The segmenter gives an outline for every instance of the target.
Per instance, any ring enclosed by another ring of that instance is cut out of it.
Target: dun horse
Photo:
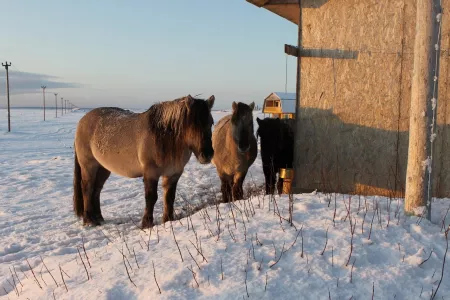
[[[254,135],[253,118],[252,112],[254,108],[253,102],[249,105],[242,103],[232,102],[232,114],[222,118],[214,129],[212,137],[213,147],[215,150],[215,155],[213,159],[213,163],[216,167],[219,176],[221,180],[221,189],[224,202],[229,202],[231,198],[235,200],[243,199],[243,183],[248,170],[255,160],[257,155],[257,142]]]
[[[142,113],[136,113],[118,108],[97,108],[87,113],[78,123],[74,145],[75,150],[74,189],[74,210],[76,215],[83,218],[84,224],[97,225],[104,221],[100,208],[100,194],[104,184],[112,172],[122,176],[132,178],[143,177],[145,192],[145,201],[146,205],[142,221],[142,227],[151,227],[153,223],[153,209],[158,197],[157,188],[159,177],[163,176],[164,203],[163,222],[173,219],[173,207],[177,183],[183,171],[193,152],[200,163],[205,164],[210,163],[214,153],[212,146],[211,131],[213,120],[211,113],[215,98],[211,96],[208,100],[195,99],[189,95],[185,97],[152,105],[148,110]]]
[[[257,134],[261,141],[261,155],[265,180],[265,190],[266,194],[273,194],[275,190],[275,185],[277,174],[280,168],[292,168],[293,160],[293,133],[288,123],[288,120],[281,120],[277,118],[269,118],[261,119],[257,118],[258,127]],[[278,195],[282,193],[283,179],[279,177],[277,184]]]

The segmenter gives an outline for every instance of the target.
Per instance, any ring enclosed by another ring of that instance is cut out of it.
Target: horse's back
[[[79,158],[87,162],[95,160],[102,166],[110,171],[123,176],[130,177],[142,177],[138,154],[138,139],[137,134],[140,130],[141,125],[140,123],[139,114],[130,111],[115,107],[102,107],[91,110],[78,123],[75,139],[75,149]]]

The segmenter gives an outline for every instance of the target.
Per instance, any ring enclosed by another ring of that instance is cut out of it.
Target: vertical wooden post
[[[61,97],[61,115],[65,114],[64,113],[63,109],[64,107],[63,101],[63,97]]]
[[[298,37],[297,50],[298,48],[297,57],[297,67],[296,94],[296,107],[295,111],[296,113],[295,117],[294,138],[294,150],[293,152],[294,156],[293,167],[294,171],[293,186],[292,190],[295,192],[299,192],[300,184],[300,163],[299,154],[300,134],[301,120],[300,116],[301,106],[301,94],[300,96],[301,88],[301,55],[300,55],[302,47],[302,9],[301,0],[298,0],[299,11],[298,30]]]
[[[427,218],[431,219],[431,208],[432,184],[431,180],[432,162],[432,148],[434,137],[431,130],[435,128],[435,109],[437,109],[437,79],[439,64],[439,48],[440,44],[439,33],[439,20],[437,20],[437,15],[440,11],[439,0],[416,0],[416,29],[414,49],[414,60],[411,95],[410,114],[409,142],[405,192],[405,212],[411,214],[415,214],[414,209],[420,207],[427,207]]]
[[[58,93],[54,93],[55,97],[55,116],[57,119],[57,109],[58,111],[57,104],[57,97]]]
[[[11,63],[8,64],[7,60],[4,65],[2,62],[2,66],[5,67],[6,71],[6,84],[7,102],[8,120],[8,132],[12,131],[11,130],[10,115],[10,102],[9,85],[9,73],[8,69],[10,65],[11,67]]]
[[[48,88],[44,85],[41,86],[42,90],[42,93],[44,105],[44,122],[45,120],[45,89]]]

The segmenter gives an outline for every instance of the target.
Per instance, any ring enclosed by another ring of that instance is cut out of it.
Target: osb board
[[[340,48],[361,51],[357,60],[302,58],[300,137],[295,148],[299,151],[300,174],[296,187],[308,190],[316,188],[350,193],[361,192],[372,194],[391,195],[393,189],[400,195],[404,187],[408,147],[409,111],[415,27],[415,6],[413,0],[397,1],[363,1],[350,0],[329,2],[318,9],[304,9],[303,46],[310,48]],[[437,139],[435,145],[435,163],[433,175],[435,179],[435,196],[450,196],[450,152],[448,145],[450,140],[448,99],[449,55],[444,52],[441,56],[440,86],[439,90]],[[448,35],[450,20],[444,19],[442,47],[450,48],[450,40]],[[448,5],[450,1],[445,0],[443,6]]]

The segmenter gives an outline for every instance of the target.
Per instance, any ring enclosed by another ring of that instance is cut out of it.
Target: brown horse
[[[214,153],[212,146],[211,131],[213,120],[211,112],[215,99],[213,95],[207,100],[195,99],[189,95],[182,98],[152,105],[148,110],[142,113],[136,113],[118,108],[97,108],[87,113],[78,123],[74,144],[75,152],[74,187],[74,210],[76,215],[83,218],[84,224],[97,225],[104,221],[100,208],[100,193],[111,172],[123,176],[131,178],[143,177],[145,192],[146,207],[142,220],[142,227],[151,227],[153,223],[153,209],[158,197],[157,188],[159,177],[163,176],[164,203],[163,222],[173,219],[173,207],[177,183],[183,171],[193,152],[200,163],[205,164],[210,163]]]
[[[248,170],[255,160],[257,155],[257,142],[254,134],[252,113],[254,106],[253,102],[249,105],[239,102],[237,105],[234,101],[232,104],[232,114],[222,118],[214,129],[212,139],[215,155],[213,159],[213,163],[216,167],[219,176],[221,180],[221,189],[224,202],[229,202],[231,197],[234,201],[243,199],[243,183]]]

